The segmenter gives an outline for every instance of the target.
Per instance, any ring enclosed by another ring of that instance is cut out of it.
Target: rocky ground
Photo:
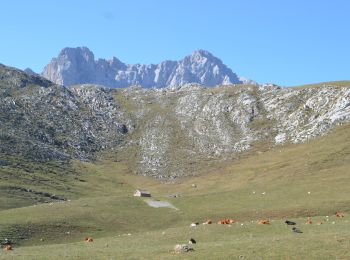
[[[109,93],[110,91],[102,88],[85,86],[68,89],[62,86],[56,85],[39,77],[26,75],[19,71],[1,66],[0,71],[0,124],[0,137],[1,143],[0,152],[18,155],[38,161],[45,161],[53,159],[62,159],[77,158],[82,160],[91,159],[94,152],[112,145],[116,145],[127,130],[120,120],[121,116]]]
[[[189,85],[177,89],[147,90],[139,88],[121,90],[118,94],[133,105],[133,112],[137,133],[132,135],[129,146],[137,146],[138,156],[138,173],[145,175],[149,175],[159,178],[173,178],[191,174],[191,165],[201,160],[214,159],[226,159],[234,157],[238,153],[249,150],[257,142],[262,142],[271,147],[287,142],[294,143],[299,143],[325,134],[336,125],[349,121],[350,117],[350,88],[328,86],[317,88],[305,88],[301,89],[283,88],[271,85],[259,86],[237,86],[209,88],[204,89],[195,85]]]

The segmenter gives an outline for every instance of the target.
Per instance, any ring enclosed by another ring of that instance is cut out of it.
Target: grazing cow
[[[196,244],[196,240],[192,238],[191,238],[188,243],[191,244]]]
[[[288,225],[296,225],[296,223],[292,221],[287,220],[284,222]]]
[[[265,225],[270,224],[270,221],[265,219],[264,220],[260,220],[259,219],[258,224],[262,224]]]
[[[200,224],[197,222],[193,223],[191,223],[190,227],[195,227]]]
[[[93,242],[93,238],[91,237],[85,237],[85,241],[88,242]]]
[[[212,220],[207,220],[207,221],[203,223],[203,225],[212,224]]]
[[[345,214],[341,212],[337,212],[336,211],[335,216],[339,218],[343,218],[345,215]]]
[[[4,251],[9,251],[13,250],[13,249],[11,245],[7,245],[4,247]]]
[[[317,225],[322,225],[323,224],[322,221],[317,221]]]

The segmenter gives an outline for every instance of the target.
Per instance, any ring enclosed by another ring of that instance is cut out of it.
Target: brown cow
[[[312,222],[310,218],[308,218],[305,224],[312,224]]]
[[[341,212],[337,212],[336,211],[335,216],[339,218],[343,218],[345,215],[345,214]]]
[[[11,245],[10,245],[6,245],[3,250],[8,251],[14,250],[13,249]]]
[[[317,225],[322,225],[323,224],[322,221],[317,221]]]
[[[222,220],[218,221],[218,224],[222,224],[223,225],[228,224],[226,225],[231,224],[235,223],[236,222],[232,219],[220,219]]]
[[[93,242],[93,238],[91,237],[85,237],[85,241],[88,242]]]
[[[264,220],[260,220],[259,219],[258,224],[262,224],[265,225],[270,224],[270,221],[265,219]]]
[[[212,224],[212,220],[207,220],[207,221],[203,223],[203,225],[210,224]]]
[[[232,224],[235,223],[235,220],[231,219],[226,220],[228,221],[228,224]]]

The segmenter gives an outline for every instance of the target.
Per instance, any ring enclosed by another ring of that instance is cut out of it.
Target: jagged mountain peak
[[[111,66],[119,64],[122,64],[122,62],[117,58],[113,56],[112,59],[108,60],[108,62]],[[102,60],[104,59],[99,59]]]
[[[94,61],[94,55],[92,51],[87,47],[83,46],[84,47],[78,47],[74,48],[70,47],[66,47],[61,50],[58,56],[63,56],[68,55],[66,56],[76,55],[80,55],[88,57],[93,59]]]
[[[205,63],[209,62],[210,63],[215,63],[218,65],[224,66],[221,60],[208,51],[204,50],[195,50],[197,51],[193,51],[191,55],[186,56],[183,60],[188,62],[205,64]]]
[[[237,75],[220,60],[208,51],[204,50],[198,50],[178,61],[165,61],[158,64],[145,65],[141,64],[125,64],[115,57],[110,60],[101,59],[95,60],[93,52],[86,47],[69,48],[67,47],[60,52],[57,58],[53,58],[49,64],[44,69],[42,75],[46,78],[56,83],[68,86],[78,84],[95,84],[104,85],[110,87],[127,87],[137,85],[148,88],[155,87],[157,88],[178,86],[191,83],[196,83],[205,86],[209,86],[235,84],[242,84]]]
[[[213,59],[217,59],[212,53],[206,50],[200,49],[198,50],[196,50],[192,52],[191,56],[194,57],[201,57]]]

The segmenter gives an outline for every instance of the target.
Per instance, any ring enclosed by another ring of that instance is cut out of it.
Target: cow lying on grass
[[[219,221],[218,224],[222,224],[223,225],[228,224],[232,224],[236,222],[232,219],[223,219]]]
[[[308,218],[305,224],[312,224],[312,222],[310,218]]]
[[[269,220],[263,219],[264,220],[259,220],[258,223],[259,224],[267,225],[271,223],[270,222]]]
[[[335,216],[339,218],[343,218],[345,215],[345,214],[341,212],[337,212],[336,211]]]
[[[88,242],[93,242],[93,238],[91,237],[85,237],[85,241]]]
[[[13,247],[10,245],[5,245],[3,249],[5,251],[9,251],[13,250]]]

